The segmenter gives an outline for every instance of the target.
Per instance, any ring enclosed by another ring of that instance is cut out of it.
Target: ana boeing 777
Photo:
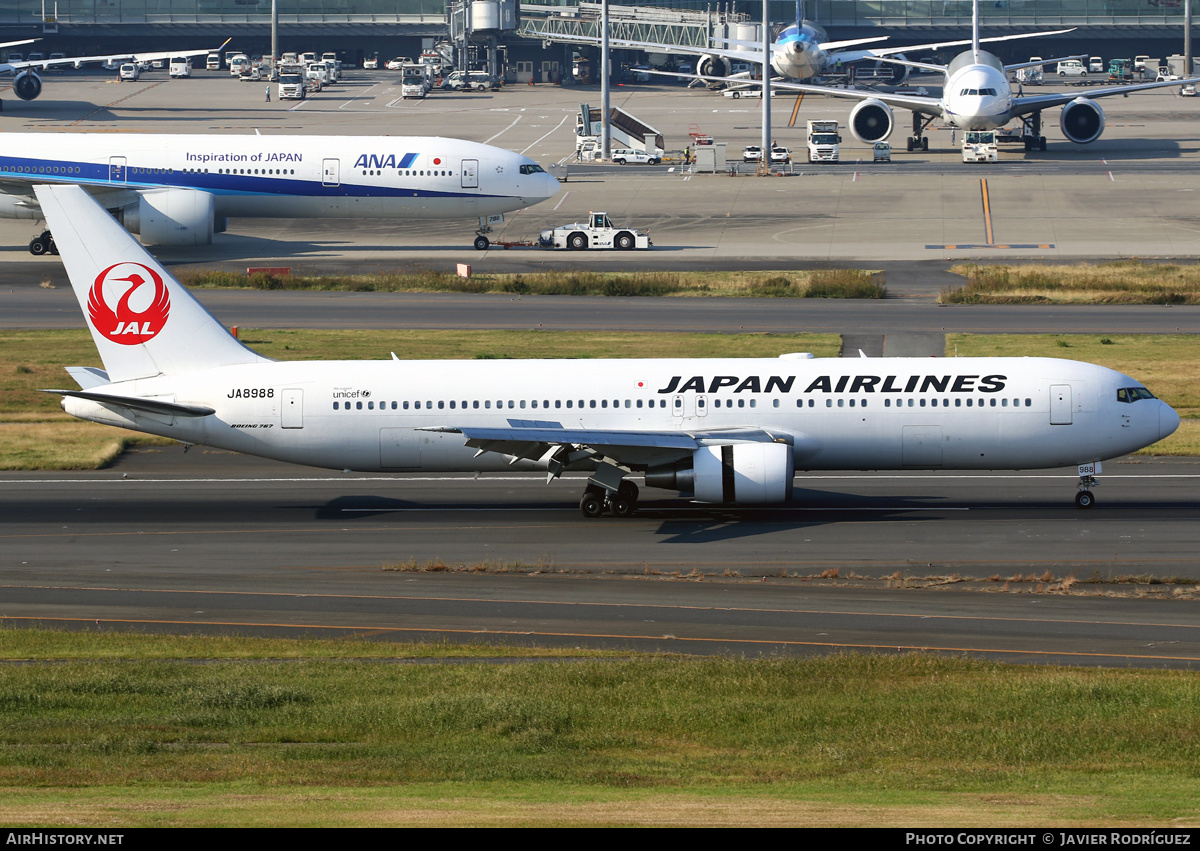
[[[630,477],[641,475],[647,486],[677,490],[709,504],[772,504],[791,500],[795,470],[1029,469],[1079,465],[1078,505],[1089,508],[1099,461],[1138,450],[1176,431],[1180,417],[1134,378],[1101,366],[1076,361],[1036,358],[819,359],[800,353],[772,359],[479,360],[272,361],[243,346],[79,186],[37,186],[37,196],[58,239],[64,263],[104,367],[67,367],[81,389],[58,389],[65,412],[85,420],[293,463],[359,471],[439,472],[537,469],[553,477],[571,469],[589,472],[579,506],[584,516],[627,515],[636,509],[639,489]]]
[[[0,133],[0,218],[43,220],[44,216],[33,188],[40,184],[78,184],[147,244],[186,246],[211,244],[214,231],[224,231],[226,217],[325,218],[377,217],[401,220],[479,218],[475,248],[488,248],[486,218],[531,206],[559,194],[559,183],[530,158],[507,150],[469,141],[437,137],[91,134],[38,134]],[[33,237],[28,248],[36,255],[55,251],[52,227]]]

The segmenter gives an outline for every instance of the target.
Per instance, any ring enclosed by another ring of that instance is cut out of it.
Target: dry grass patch
[[[1146,263],[1135,259],[1093,264],[1061,265],[997,265],[959,264],[949,270],[966,278],[965,285],[944,290],[940,298],[942,303],[1123,304],[1200,304],[1200,266]]]
[[[123,429],[70,419],[61,421],[37,422],[0,422],[0,470],[81,470],[100,469],[109,465],[131,444],[173,444],[170,440],[141,436]]]

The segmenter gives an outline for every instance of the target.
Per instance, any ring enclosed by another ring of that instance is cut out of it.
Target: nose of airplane
[[[561,186],[558,180],[551,175],[543,172],[538,175],[540,179],[534,189],[537,194],[537,200],[533,203],[538,203],[554,197],[561,191]]]
[[[1172,408],[1164,402],[1160,402],[1159,417],[1159,439],[1164,439],[1176,431],[1180,424],[1181,420],[1179,414]]]

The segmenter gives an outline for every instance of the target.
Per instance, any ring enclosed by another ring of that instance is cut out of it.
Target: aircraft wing
[[[776,434],[756,427],[686,431],[632,431],[571,428],[554,421],[543,421],[510,419],[506,428],[487,427],[435,428],[422,430],[462,433],[468,446],[479,449],[480,453],[495,452],[517,458],[538,460],[565,448],[569,450],[585,450],[581,458],[600,456],[623,464],[635,466],[664,463],[687,457],[701,446],[755,442],[774,442],[795,437],[789,433]]]
[[[823,95],[842,98],[861,100],[874,99],[891,106],[906,109],[923,114],[939,116],[943,113],[940,98],[916,95],[906,95],[849,87],[842,87],[783,81],[772,77],[771,88],[776,89]],[[746,78],[705,76],[650,70],[653,74],[714,82],[731,83],[746,86],[748,82]],[[761,80],[751,82],[761,85]]]
[[[1078,99],[1090,100],[1103,97],[1126,94],[1149,89],[1200,83],[1200,76],[1178,80],[1111,86],[1077,92],[1014,96],[1011,114],[1015,117],[1048,108],[1063,105]]]
[[[949,47],[966,46],[972,44],[971,39],[949,41],[882,48],[871,48],[861,51],[839,53],[838,57],[845,62],[893,55],[903,53],[912,53],[936,50]],[[1061,30],[988,37],[980,39],[980,43],[990,43],[1035,37],[1059,35],[1071,32],[1076,28],[1069,28]]]
[[[188,57],[204,55],[222,50],[233,38],[229,38],[218,48],[199,49],[148,53],[143,52],[76,57],[68,57],[52,60],[48,59],[42,60],[0,64],[0,73],[14,73],[27,69],[44,69],[52,66],[75,65],[86,63],[101,63],[111,60],[146,62],[169,59],[176,57]]]

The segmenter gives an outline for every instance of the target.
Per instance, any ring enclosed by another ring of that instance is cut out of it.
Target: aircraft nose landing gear
[[[1079,478],[1078,489],[1075,499],[1077,507],[1085,510],[1094,506],[1095,498],[1091,491],[1098,483],[1095,476],[1103,471],[1100,461],[1078,465]]]

